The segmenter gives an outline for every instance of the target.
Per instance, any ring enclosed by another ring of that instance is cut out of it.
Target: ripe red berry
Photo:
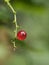
[[[27,34],[24,30],[20,30],[17,34],[17,39],[20,40],[24,40],[26,38]]]

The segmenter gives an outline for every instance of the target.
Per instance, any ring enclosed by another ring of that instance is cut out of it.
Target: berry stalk
[[[14,31],[15,35],[15,39],[17,36],[17,29],[18,27],[16,19],[16,12],[12,6],[9,1],[11,0],[5,0],[5,1],[12,11],[14,16],[13,24],[14,23],[15,23],[16,29]],[[15,42],[13,43],[14,45],[14,49],[16,47]]]

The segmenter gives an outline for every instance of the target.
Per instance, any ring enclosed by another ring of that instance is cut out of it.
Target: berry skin
[[[27,34],[24,30],[20,30],[17,34],[17,39],[22,41],[26,39]]]

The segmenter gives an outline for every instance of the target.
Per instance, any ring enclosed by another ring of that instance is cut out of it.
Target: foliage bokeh
[[[17,12],[16,16],[17,14],[17,22],[20,27],[20,29],[18,29],[18,31],[22,29],[23,29],[27,32],[27,36],[26,40],[23,41],[15,40],[16,41],[16,45],[18,48],[14,54],[13,54],[11,59],[8,61],[6,61],[7,65],[49,65],[49,0],[11,0],[10,2],[16,11]],[[0,0],[0,28],[1,26],[5,27],[3,26],[8,27],[6,28],[10,31],[8,31],[12,39],[14,38],[14,31],[13,33],[15,26],[13,23],[13,14],[9,7],[7,5],[4,1],[5,0]]]

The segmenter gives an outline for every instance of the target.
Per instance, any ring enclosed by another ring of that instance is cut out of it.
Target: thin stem
[[[16,13],[14,9],[11,5],[10,2],[7,1],[8,6],[9,6],[13,13]]]
[[[17,37],[17,25],[16,18],[16,14],[14,14],[14,21],[13,21],[15,24],[16,30],[14,31],[15,33],[15,37]]]
[[[15,37],[17,37],[17,30],[18,26],[16,20],[16,12],[10,3],[9,0],[5,0],[5,1],[12,11],[14,15],[14,21],[13,22],[15,23],[16,29],[14,30],[15,34]],[[14,43],[14,49],[16,46],[14,41]]]

